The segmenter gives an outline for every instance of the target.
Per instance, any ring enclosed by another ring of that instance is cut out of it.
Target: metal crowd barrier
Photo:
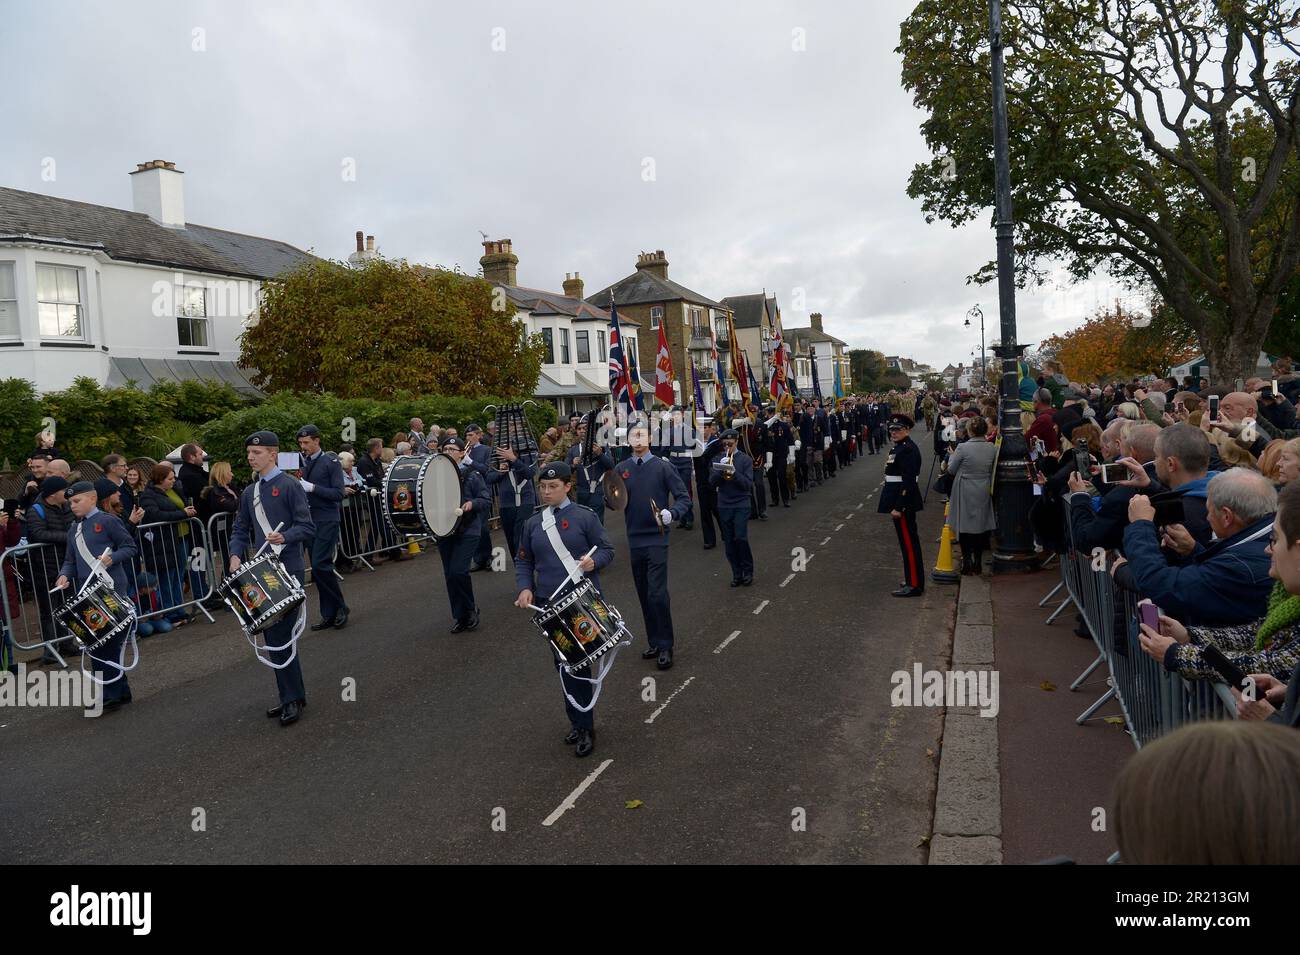
[[[360,562],[373,571],[373,566],[366,558],[406,548],[411,541],[421,544],[434,540],[431,536],[409,537],[398,535],[386,518],[383,507],[382,492],[362,486],[359,493],[345,496],[342,503],[338,552],[346,559]]]
[[[1097,647],[1099,656],[1072,682],[1070,689],[1076,692],[1103,663],[1108,666],[1107,691],[1075,720],[1082,725],[1112,698],[1119,703],[1129,732],[1137,748],[1183,725],[1208,719],[1237,719],[1236,704],[1229,688],[1221,681],[1205,679],[1188,680],[1149,657],[1140,646],[1137,620],[1139,595],[1117,586],[1106,568],[1094,569],[1094,556],[1075,550],[1071,510],[1066,506],[1066,534],[1070,549],[1061,558],[1062,583],[1069,597],[1051,616],[1049,623],[1070,603],[1078,609]],[[1057,593],[1055,589],[1040,605]]]

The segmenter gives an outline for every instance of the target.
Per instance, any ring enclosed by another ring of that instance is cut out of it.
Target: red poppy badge
[[[93,529],[95,533],[100,533],[104,530],[101,524],[96,524]]]
[[[561,521],[561,529],[569,529],[569,523],[566,518]]]
[[[622,476],[625,480],[630,479],[631,475],[630,471],[622,471]]]
[[[271,494],[274,498],[279,496],[279,490],[277,486],[276,488],[272,488]]]

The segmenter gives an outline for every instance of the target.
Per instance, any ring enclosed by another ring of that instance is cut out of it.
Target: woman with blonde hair
[[[1280,455],[1287,442],[1283,439],[1275,439],[1270,441],[1260,454],[1258,460],[1258,466],[1261,473],[1277,486],[1282,484],[1279,478],[1280,462]]]
[[[1278,454],[1277,465],[1277,475],[1273,480],[1280,485],[1286,485],[1300,477],[1300,438],[1285,441]],[[1270,442],[1269,447],[1279,442]]]

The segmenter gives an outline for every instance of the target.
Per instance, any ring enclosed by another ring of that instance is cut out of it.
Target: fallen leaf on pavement
[[[643,802],[637,798],[633,800],[629,800],[625,802],[625,808],[630,809],[635,809],[643,806]]]
[[[1110,716],[1103,719],[1104,722],[1116,725],[1123,725],[1125,721],[1124,721],[1123,717],[1115,716]]]
[[[1043,680],[1040,684],[1040,689],[1047,691],[1055,691],[1057,687],[1055,684],[1047,680]]]

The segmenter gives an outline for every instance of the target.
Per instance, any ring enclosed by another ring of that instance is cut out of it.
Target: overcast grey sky
[[[358,228],[374,236],[385,255],[477,271],[481,231],[515,240],[521,284],[559,290],[565,272],[580,271],[590,294],[632,271],[638,251],[663,248],[670,259],[670,277],[714,299],[763,289],[777,293],[787,326],[806,325],[809,311],[823,312],[827,330],[851,343],[936,364],[971,360],[979,334],[960,327],[968,307],[982,305],[991,341],[997,336],[996,289],[966,286],[964,279],[995,253],[988,220],[961,230],[929,224],[904,189],[912,165],[925,156],[919,114],[899,84],[898,30],[911,2],[628,2],[585,0],[498,3],[72,2],[8,3],[0,56],[13,78],[0,147],[0,184],[129,209],[129,171],[148,158],[169,159],[184,171],[188,221],[280,239],[329,257],[346,257]],[[1051,288],[1018,296],[1021,341],[1032,342],[1078,324],[1115,291],[1099,281],[1083,288]],[[42,181],[44,158],[54,157],[57,179]],[[355,182],[342,175],[347,160],[355,162]]]

